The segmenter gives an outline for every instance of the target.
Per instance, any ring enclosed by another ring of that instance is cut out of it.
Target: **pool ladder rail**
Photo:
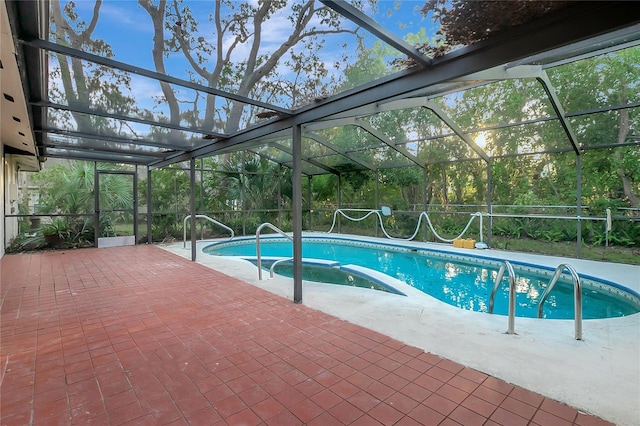
[[[556,269],[554,274],[540,300],[538,307],[537,317],[542,318],[543,305],[559,278],[566,269],[571,275],[574,287],[574,338],[577,340],[582,340],[582,288],[579,276],[574,268],[567,264],[561,264]],[[515,298],[516,294],[515,289],[515,273],[510,262],[504,261],[500,268],[496,277],[492,291],[490,295],[488,312],[493,315],[495,296],[503,278],[505,271],[508,271],[509,285],[508,329],[506,334],[515,334]]]
[[[257,228],[256,233],[256,260],[258,271],[258,280],[261,281],[262,279],[262,267],[261,260],[260,239],[260,235],[262,230],[267,227],[291,241],[293,242],[293,238],[280,229],[274,225],[268,222],[262,224]],[[271,267],[275,266],[275,264]]]
[[[233,239],[235,235],[234,230],[228,226],[206,215],[196,214],[195,217],[197,219],[204,219],[227,230],[231,233],[230,239]],[[191,217],[191,215],[187,215],[183,221],[183,248],[186,248],[186,240],[187,222]]]
[[[557,281],[564,271],[566,269],[571,275],[574,288],[574,336],[576,340],[582,340],[582,288],[579,276],[574,268],[567,264],[561,264],[556,269],[554,275],[540,300],[538,307],[538,318],[542,318],[542,314],[543,306],[548,296],[554,287]]]
[[[516,299],[515,282],[515,272],[510,262],[504,261],[500,268],[495,280],[489,301],[489,313],[493,315],[495,296],[500,285],[506,269],[508,273],[509,287],[508,323],[508,329],[506,334],[515,334],[514,327],[515,329],[515,308],[516,304],[515,297]]]
[[[274,262],[273,263],[270,268],[270,279],[273,279],[274,277],[275,272],[275,267],[280,264],[285,262],[289,262],[293,260],[292,256],[291,258],[283,258],[278,260]]]

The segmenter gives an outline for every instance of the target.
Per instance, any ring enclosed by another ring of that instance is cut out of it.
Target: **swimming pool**
[[[459,254],[409,246],[375,243],[335,237],[304,237],[303,242],[303,258],[332,260],[344,265],[354,264],[375,270],[402,281],[446,303],[463,309],[481,312],[488,312],[489,296],[502,261],[499,259]],[[583,290],[583,319],[620,317],[640,312],[640,296],[615,283],[581,275]],[[537,317],[537,305],[554,271],[548,268],[512,261],[516,274],[516,317]],[[559,281],[544,305],[543,318],[574,319],[573,288],[569,280],[563,277]],[[238,256],[246,258],[256,257],[254,237],[229,242],[212,244],[203,250],[207,254],[221,256]],[[292,243],[279,237],[262,237],[261,242],[261,255],[276,257],[292,257]],[[508,286],[505,281],[496,295],[494,310],[496,314],[506,315],[508,308]]]

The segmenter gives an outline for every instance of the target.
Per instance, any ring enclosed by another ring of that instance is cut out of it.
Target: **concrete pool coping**
[[[507,317],[462,310],[439,301],[407,285],[400,288],[408,297],[351,287],[304,282],[303,303],[310,307],[379,332],[405,343],[465,365],[567,404],[587,413],[593,414],[620,425],[640,425],[640,331],[640,314],[601,320],[585,320],[583,324],[584,341],[576,341],[573,337],[574,322],[569,320],[542,320],[517,317],[515,324],[516,335],[506,335]],[[469,254],[537,264],[554,268],[561,263],[569,263],[580,273],[613,281],[640,292],[640,267],[636,266],[495,250],[479,250],[459,249],[446,244],[411,242],[414,246],[462,254]],[[293,290],[292,279],[279,276],[258,281],[256,267],[248,261],[204,255],[201,249],[214,241],[197,243],[199,263],[292,300]],[[386,239],[321,233],[305,233],[304,236],[347,237],[378,243],[408,245],[406,241],[398,242]],[[190,246],[184,249],[182,243],[160,246],[183,257],[190,258]]]

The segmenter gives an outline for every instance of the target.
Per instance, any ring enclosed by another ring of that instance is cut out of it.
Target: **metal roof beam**
[[[267,154],[258,151],[253,148],[249,148],[245,150],[260,157],[279,165],[283,165],[287,167],[292,168],[286,164],[279,161],[273,157]]]
[[[542,76],[537,78],[544,90],[547,94],[560,123],[576,155],[580,155],[580,147],[575,134],[571,125],[567,119],[564,109],[550,80],[545,70]]]
[[[55,43],[40,39],[21,39],[20,42],[25,45],[69,56],[126,72],[157,80],[213,95],[254,106],[278,112],[285,115],[291,115],[292,111],[288,109],[280,107],[221,90],[212,88],[164,74],[149,70],[129,64],[103,57]]]
[[[293,165],[288,162],[281,162],[269,155],[255,150],[255,148],[249,148],[251,149],[247,149],[247,151],[254,154],[273,162],[281,166],[288,167],[286,168],[293,169]],[[308,176],[312,176],[303,172],[301,172]],[[301,161],[305,161],[304,159]]]
[[[160,159],[164,158],[168,155],[158,152],[151,152],[137,151],[133,152],[115,148],[96,148],[85,146],[80,146],[76,144],[70,143],[52,143],[48,142],[50,143],[45,144],[45,148],[64,149],[69,149],[73,150],[90,152],[110,154],[133,155],[148,157],[151,159],[155,158]]]
[[[351,155],[342,149],[336,146],[325,138],[321,136],[314,133],[305,133],[304,137],[311,139],[332,150],[337,154],[342,155],[353,162],[367,169],[372,171],[376,171],[378,169],[376,167]]]
[[[202,129],[196,129],[179,125],[168,123],[144,119],[118,114],[111,113],[95,109],[82,107],[59,104],[46,101],[33,101],[28,103],[33,106],[44,108],[51,108],[90,115],[93,115],[118,120],[128,121],[141,124],[188,132],[201,134],[218,138],[225,138],[227,135],[221,133],[213,132]]]
[[[316,123],[345,118],[361,118],[367,116],[373,115],[380,112],[392,110],[391,108],[382,109],[381,106],[391,102],[403,100],[408,101],[415,98],[421,98],[430,99],[443,96],[450,93],[453,93],[479,86],[489,84],[491,81],[478,81],[458,79],[454,82],[437,84],[424,89],[420,89],[410,93],[391,98],[387,101],[374,103],[366,105],[336,114],[317,121]],[[393,109],[404,109],[412,107],[409,103],[409,106],[398,106]]]
[[[637,23],[639,13],[637,4],[634,5],[628,4],[629,8],[627,10],[630,19],[635,16],[636,22],[629,26],[602,34],[589,37],[576,42],[568,47],[560,47],[511,62],[508,66],[516,66],[524,64],[538,63],[542,63],[545,69],[588,58],[625,48],[634,46],[640,44],[640,23]]]
[[[47,134],[48,133],[77,138],[92,139],[127,144],[142,146],[147,146],[160,148],[168,150],[176,150],[185,151],[189,149],[190,147],[172,145],[171,143],[164,143],[140,139],[125,138],[117,136],[113,136],[87,133],[69,130],[50,128],[43,129],[33,129],[37,133]]]
[[[469,134],[487,131],[503,129],[550,121],[558,120],[558,116],[556,115],[545,117],[541,117],[533,119],[499,124],[490,126],[472,128],[468,129],[463,133]],[[564,115],[568,118],[600,113],[604,112],[615,111],[622,109],[630,109],[640,107],[640,101],[626,104],[621,104],[598,108],[573,112],[568,112]],[[403,144],[407,143],[434,140],[456,135],[456,132],[451,132],[423,138],[400,142],[396,142],[396,144]],[[581,146],[583,150],[587,148],[586,146]]]
[[[567,117],[572,117],[581,116],[611,111],[616,111],[622,109],[630,109],[640,107],[640,101],[635,102],[615,105],[587,110],[578,111],[574,112],[569,112],[564,115]]]
[[[353,117],[342,117],[342,118],[316,122],[303,125],[303,131],[312,131],[310,132],[321,130],[337,127],[352,125],[355,125],[357,119]]]
[[[69,153],[65,154],[61,153],[47,153],[46,157],[53,158],[58,158],[88,161],[96,161],[142,165],[148,165],[149,163],[148,158],[139,157],[139,159],[131,158],[125,158],[121,155],[113,155],[96,153],[90,154],[92,155]]]
[[[476,152],[484,161],[488,163],[490,161],[489,157],[482,148],[481,148],[465,133],[461,127],[438,106],[432,101],[427,101],[424,106],[426,108],[430,110],[444,122],[447,126],[451,128],[454,133],[463,140],[466,144],[470,146],[472,150]]]
[[[456,82],[469,81],[475,81],[479,80],[484,81],[491,81],[516,79],[537,78],[542,75],[542,66],[538,65],[519,65],[514,67],[500,66],[474,73],[452,80]]]
[[[312,165],[322,169],[332,174],[339,175],[340,173],[339,171],[315,160],[313,158],[302,155],[302,161],[306,162]],[[290,155],[293,155],[292,151],[285,147],[277,143],[270,144],[270,145]]]
[[[425,168],[424,164],[415,156],[407,151],[406,148],[397,146],[394,142],[389,139],[387,135],[376,129],[368,123],[358,120],[355,125],[361,128],[385,144],[390,148],[395,151],[399,153],[418,166],[422,168]]]
[[[350,4],[343,0],[319,0],[324,4],[372,34],[399,51],[407,55],[417,63],[423,66],[431,66],[432,60],[426,56],[420,51],[413,46],[389,31],[371,18]]]

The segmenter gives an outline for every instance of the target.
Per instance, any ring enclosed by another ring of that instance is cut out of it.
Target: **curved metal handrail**
[[[278,264],[286,262],[291,261],[294,259],[292,258],[284,258],[276,261],[271,265],[270,270],[270,278],[273,279],[274,277],[274,272],[275,268]]]
[[[197,219],[205,219],[212,223],[213,223],[229,231],[230,231],[231,235],[230,239],[233,239],[235,235],[233,229],[214,219],[208,216],[198,214],[194,216]],[[191,217],[191,215],[187,215],[183,221],[183,248],[186,248],[186,228],[187,222]]]
[[[264,223],[257,227],[256,234],[256,250],[258,273],[258,280],[262,280],[261,256],[260,247],[260,234],[263,228],[268,227],[286,238],[293,242],[293,238],[288,235],[274,225],[270,223]]]
[[[419,216],[417,225],[415,231],[409,238],[392,237],[385,229],[382,219],[381,212],[385,215],[390,215],[391,213],[389,209],[388,214],[383,210],[355,209],[338,209],[334,212],[332,225],[328,232],[331,233],[335,226],[338,213],[350,220],[358,222],[365,219],[373,214],[377,215],[380,226],[383,233],[386,237],[393,240],[410,241],[414,239],[419,232],[423,217],[425,219],[435,237],[444,242],[451,242],[463,236],[471,225],[475,217],[479,217],[480,223],[480,242],[482,242],[482,213],[480,212],[471,213],[471,218],[461,233],[456,237],[452,239],[446,239],[440,236],[435,230],[427,212],[421,212]],[[366,212],[368,213],[363,216],[358,218],[351,217],[344,213],[345,211]]]
[[[548,296],[565,269],[570,273],[574,286],[574,336],[576,340],[582,340],[582,289],[579,276],[574,268],[567,264],[560,264],[557,268],[547,288],[541,298],[538,307],[538,318],[542,318],[542,314],[543,306]]]
[[[512,266],[509,261],[504,261],[496,277],[489,301],[489,313],[493,314],[495,296],[503,277],[505,270],[507,270],[509,274],[509,296],[508,319],[508,327],[507,334],[515,334],[514,327],[515,329],[515,305],[516,307],[515,299],[516,295],[515,286],[515,274]]]

